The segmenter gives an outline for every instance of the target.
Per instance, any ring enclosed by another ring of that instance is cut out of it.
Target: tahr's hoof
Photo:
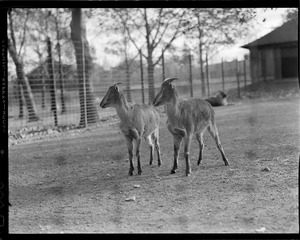
[[[201,163],[201,161],[198,161],[197,163],[198,167]]]
[[[158,166],[160,167],[161,166],[161,162],[158,162]]]
[[[133,175],[133,172],[131,171],[130,170],[128,175],[131,176]]]
[[[149,163],[150,167],[152,165],[152,161],[150,161]]]
[[[186,175],[188,178],[191,174],[191,172],[187,172]]]
[[[227,158],[223,158],[223,160],[225,164],[225,166],[229,166],[229,162],[228,162]]]
[[[171,174],[175,174],[176,172],[175,168],[174,170],[173,168],[170,173]]]
[[[138,171],[138,175],[141,175],[142,173],[142,171]]]

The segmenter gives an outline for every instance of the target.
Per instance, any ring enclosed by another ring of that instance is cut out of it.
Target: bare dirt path
[[[10,151],[9,158],[10,206],[9,233],[106,232],[179,232],[218,233],[230,232],[239,233],[252,233],[262,231],[269,233],[299,233],[298,214],[299,127],[299,98],[293,100],[289,99],[259,103],[255,101],[216,109],[217,120],[221,141],[231,165],[226,168],[212,139],[207,132],[204,136],[205,146],[203,163],[198,167],[196,163],[198,156],[198,144],[194,138],[191,152],[192,174],[189,178],[185,177],[185,164],[181,153],[177,174],[169,175],[173,159],[173,145],[171,135],[165,127],[165,120],[163,116],[160,133],[163,165],[159,168],[154,160],[154,166],[149,166],[149,149],[144,141],[141,147],[143,175],[128,177],[129,166],[126,146],[122,136],[115,125],[108,125],[104,128],[93,129],[79,134],[62,134],[55,138],[27,142],[9,147]],[[136,201],[125,201],[126,197],[136,196]],[[261,171],[268,166],[270,171]],[[141,185],[137,189],[133,185]]]

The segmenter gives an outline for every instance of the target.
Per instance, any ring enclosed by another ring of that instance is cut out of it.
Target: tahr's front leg
[[[125,138],[128,150],[130,166],[129,171],[129,176],[132,176],[133,174],[134,169],[133,162],[133,139],[131,135],[129,134],[127,134],[123,132],[123,134]]]
[[[185,145],[184,152],[186,163],[186,176],[189,176],[191,173],[190,159],[190,155],[189,151],[190,149],[192,137],[193,135],[192,134],[188,135],[185,139]]]

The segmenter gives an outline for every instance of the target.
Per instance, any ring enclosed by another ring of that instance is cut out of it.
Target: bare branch
[[[176,27],[176,31],[173,36],[173,37],[169,42],[167,45],[167,46],[169,45],[178,37],[180,25],[181,25],[183,18],[186,12],[184,11],[183,11],[178,21],[178,23]],[[166,31],[169,26],[170,22],[172,18],[170,18],[166,25],[165,29],[163,31],[159,40],[154,44],[154,48],[156,48],[158,44],[162,41],[163,37],[164,36]]]
[[[153,39],[153,43],[154,43],[158,35],[160,29],[161,23],[162,14],[163,8],[160,8],[159,13],[159,18],[157,22],[158,26],[156,33]],[[151,30],[151,33],[153,29],[154,29],[156,25],[155,23],[153,27]]]
[[[138,52],[135,57],[133,57],[129,63],[129,67],[139,55],[139,52]]]
[[[178,24],[176,28],[176,31],[173,36],[170,40],[166,45],[164,49],[162,50],[162,54],[169,48],[174,40],[179,37],[180,33],[179,29],[181,22],[182,19],[185,14],[185,10],[180,17],[180,21],[179,19]],[[157,65],[160,60],[161,60],[162,56],[161,54],[160,56],[154,64],[153,64],[154,66]],[[159,42],[155,45],[157,46],[157,45]],[[183,34],[182,32],[181,34]]]
[[[159,44],[164,36],[165,33],[169,26],[169,21],[170,23],[171,19],[169,19],[165,26],[165,27],[162,32],[160,37],[156,43],[154,42],[155,40],[154,38],[153,43],[153,47],[156,48],[158,44]],[[158,31],[157,34],[158,36]]]
[[[121,19],[122,23],[123,23],[126,30],[129,38],[130,40],[139,52],[140,49],[145,43],[140,47],[138,47],[136,43],[132,37],[130,33],[129,27],[128,26],[123,18],[120,14],[119,12],[118,14]],[[146,58],[148,57],[142,53],[142,55]]]

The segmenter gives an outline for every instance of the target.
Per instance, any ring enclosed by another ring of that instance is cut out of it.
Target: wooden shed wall
[[[298,47],[292,46],[267,46],[269,47],[260,48],[254,47],[250,49],[250,65],[251,75],[252,81],[265,81],[282,79],[290,77],[297,77],[298,75],[297,70],[298,72]]]

